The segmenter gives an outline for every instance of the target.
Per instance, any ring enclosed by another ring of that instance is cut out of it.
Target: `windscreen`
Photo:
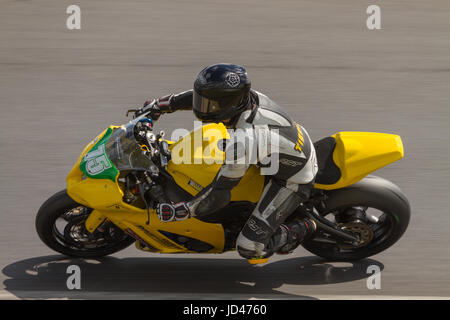
[[[148,170],[152,164],[151,160],[146,156],[144,151],[141,149],[141,145],[137,142],[134,136],[134,128],[137,119],[132,121],[131,121],[126,125],[116,129],[109,138],[106,144],[106,152],[110,160],[116,167],[119,171],[126,170]]]

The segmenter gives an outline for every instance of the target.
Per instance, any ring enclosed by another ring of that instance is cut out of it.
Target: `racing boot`
[[[257,257],[248,258],[248,262],[251,264],[259,264],[266,263],[269,257],[275,253],[280,254],[288,254],[295,250],[303,241],[311,236],[316,231],[316,223],[310,219],[303,219],[301,220],[296,220],[279,226],[272,237],[265,249],[265,253],[261,256]],[[244,251],[241,247],[240,252]],[[253,253],[249,252],[249,256]]]

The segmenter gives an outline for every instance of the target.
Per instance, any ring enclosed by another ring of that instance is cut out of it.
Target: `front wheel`
[[[41,240],[50,248],[67,256],[85,258],[95,258],[105,256],[119,251],[126,248],[134,242],[134,239],[125,234],[122,230],[110,222],[106,221],[92,234],[85,230],[84,223],[92,210],[79,204],[69,197],[65,189],[57,193],[51,197],[42,205],[37,214],[35,223],[37,232]]]
[[[321,216],[337,224],[342,228],[354,233],[360,237],[361,241],[358,247],[335,242],[333,237],[325,232],[319,230],[313,238],[307,240],[302,244],[305,249],[321,257],[336,261],[347,261],[363,259],[381,252],[387,249],[399,240],[406,230],[410,219],[410,208],[408,200],[397,186],[389,181],[375,176],[368,176],[359,182],[345,188],[326,192],[325,209],[320,212]],[[341,221],[343,214],[358,211],[361,218],[358,223]]]

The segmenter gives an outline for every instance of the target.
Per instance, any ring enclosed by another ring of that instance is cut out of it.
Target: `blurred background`
[[[289,256],[275,256],[268,266],[252,268],[234,252],[218,256],[163,256],[141,253],[132,247],[104,262],[104,268],[93,277],[89,291],[119,291],[125,287],[130,291],[144,284],[145,297],[158,298],[157,292],[177,293],[176,275],[188,272],[182,291],[199,295],[241,294],[245,297],[261,294],[288,294],[293,296],[333,294],[360,295],[450,296],[450,196],[450,2],[443,0],[417,1],[286,0],[272,1],[166,1],[48,0],[1,0],[0,5],[0,245],[0,279],[4,290],[20,297],[19,290],[31,290],[38,296],[42,290],[56,290],[65,284],[65,271],[60,268],[50,275],[47,265],[60,258],[39,240],[34,227],[35,214],[45,199],[65,187],[65,178],[84,146],[108,125],[126,123],[126,108],[140,106],[147,99],[191,89],[197,73],[208,64],[227,62],[246,66],[254,88],[266,94],[286,109],[307,129],[314,141],[340,131],[365,131],[394,133],[402,136],[406,157],[376,173],[398,184],[410,199],[413,214],[410,226],[403,238],[389,250],[373,257],[375,264],[383,265],[381,290],[368,290],[366,286],[365,262],[354,264],[325,264],[301,248]],[[189,111],[162,116],[156,127],[169,133],[176,128],[193,128],[193,116]],[[367,8],[372,3],[381,7],[381,30],[369,31],[366,26]],[[68,30],[66,8],[73,3],[81,7],[81,30]],[[146,270],[157,272],[161,277],[146,278]],[[217,274],[223,275],[215,286],[210,285]]]

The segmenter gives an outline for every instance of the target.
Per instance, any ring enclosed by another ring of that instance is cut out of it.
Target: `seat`
[[[315,147],[318,165],[318,171],[315,182],[319,184],[323,184],[327,185],[336,183],[341,177],[341,171],[338,166],[334,163],[333,158],[333,152],[335,148],[336,144],[335,138],[331,137],[327,137],[314,143],[314,147]]]

